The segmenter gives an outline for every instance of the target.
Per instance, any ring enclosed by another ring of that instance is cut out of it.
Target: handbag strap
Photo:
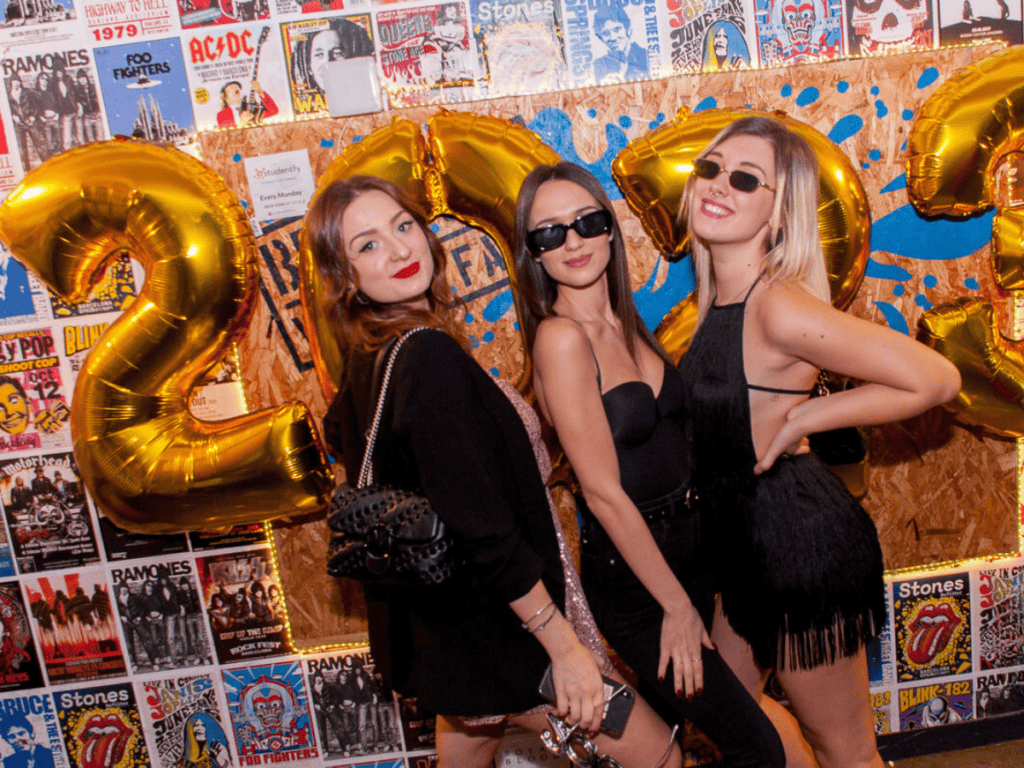
[[[372,458],[383,412],[383,408],[389,388],[392,371],[398,353],[401,347],[410,336],[420,331],[429,330],[430,326],[420,326],[407,331],[382,350],[380,354],[388,356],[381,381],[374,414],[367,436],[367,441],[356,487],[361,488],[373,483],[373,465]],[[375,374],[374,378],[376,381],[376,371],[379,365],[375,365]]]

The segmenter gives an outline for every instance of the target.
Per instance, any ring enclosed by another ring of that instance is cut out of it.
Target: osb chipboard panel
[[[878,323],[902,323],[912,332],[926,307],[970,294],[994,301],[1009,331],[1009,297],[995,289],[983,240],[973,252],[936,257],[927,238],[892,239],[893,224],[908,217],[924,227],[929,225],[911,212],[902,184],[905,139],[926,98],[954,72],[1000,48],[989,45],[882,58],[844,61],[801,68],[671,78],[667,80],[465,104],[455,109],[504,117],[532,128],[565,159],[584,162],[608,182],[610,161],[623,145],[673,117],[679,108],[746,106],[782,110],[835,138],[853,162],[868,193],[876,235],[871,269],[849,311]],[[878,525],[888,568],[899,568],[1017,550],[1014,442],[967,432],[938,409],[911,422],[870,430],[872,461],[865,504]],[[294,397],[306,401],[318,418],[326,407],[312,372],[308,345],[302,336],[294,241],[301,222],[292,220],[261,236],[262,299],[248,337],[241,344],[242,363],[253,406],[261,407]],[[476,232],[447,219],[438,225],[447,249],[458,256],[449,267],[449,280],[460,294],[469,297],[467,330],[474,353],[485,367],[515,382],[522,376],[523,354],[502,265]],[[425,125],[436,108],[416,108],[347,119],[323,120],[203,135],[199,140],[204,159],[221,173],[244,201],[248,196],[242,157],[307,148],[315,177],[350,143],[399,117]],[[619,198],[613,201],[625,236],[638,304],[651,326],[672,308],[687,280],[683,265],[669,265],[657,254],[636,218]],[[319,600],[330,591],[313,543],[293,579]],[[277,535],[281,544],[302,550],[305,525]],[[308,610],[313,631],[322,631],[326,618]],[[945,240],[974,243],[958,229]],[[318,532],[308,534],[312,542],[323,538]],[[324,589],[310,589],[318,578]]]

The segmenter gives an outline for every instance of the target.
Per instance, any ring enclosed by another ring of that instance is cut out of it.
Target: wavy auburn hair
[[[447,333],[464,344],[461,326],[457,320],[457,302],[446,279],[446,253],[438,238],[429,228],[425,214],[403,189],[388,181],[375,177],[358,175],[330,183],[318,196],[308,211],[305,222],[306,241],[325,287],[322,303],[318,310],[325,312],[340,333],[346,353],[375,351],[385,346],[389,339],[416,326],[432,326]],[[426,295],[429,310],[415,309],[404,303],[377,303],[359,291],[358,277],[345,252],[342,218],[349,205],[364,194],[373,191],[384,192],[409,213],[426,237],[432,257],[433,275]]]

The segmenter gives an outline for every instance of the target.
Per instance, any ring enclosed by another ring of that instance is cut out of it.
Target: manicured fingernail
[[[676,689],[676,695],[681,698],[683,694],[683,690],[681,689]]]
[[[688,695],[687,693],[687,701],[691,703],[693,702],[694,698],[693,693],[689,693]]]
[[[701,687],[699,688],[697,688],[696,693],[697,696],[701,696],[703,692],[703,688]]]

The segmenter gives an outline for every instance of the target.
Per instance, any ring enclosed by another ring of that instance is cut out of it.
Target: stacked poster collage
[[[0,101],[0,195],[7,193],[27,171],[63,151],[117,134],[155,139],[190,148],[198,131],[365,111],[423,104],[450,104],[469,100],[653,79],[674,74],[807,64],[844,56],[894,53],[992,39],[1018,44],[1024,40],[1021,0],[923,0],[919,2],[832,0],[364,0],[8,0],[0,26],[2,76],[7,98]],[[369,81],[377,87],[370,102],[351,103],[354,79]]]

